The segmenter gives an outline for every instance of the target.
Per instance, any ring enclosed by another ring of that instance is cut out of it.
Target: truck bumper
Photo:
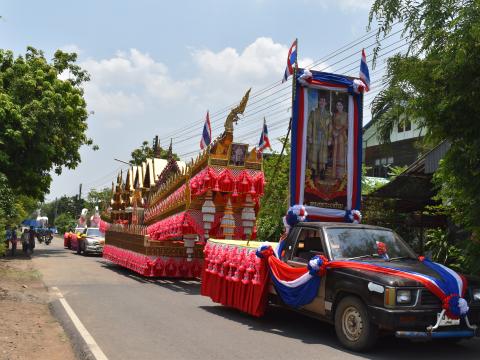
[[[449,338],[471,338],[475,336],[478,336],[478,332],[471,330],[463,330],[445,330],[429,332],[427,331],[422,332],[420,331],[396,331],[394,335],[398,338],[421,339]]]
[[[470,328],[464,319],[461,320],[460,325],[439,327],[434,330],[428,329],[434,326],[437,321],[437,315],[441,309],[388,309],[380,307],[370,306],[368,310],[372,320],[375,323],[382,329],[394,332],[396,337],[402,338],[419,339],[450,338],[469,338],[480,335],[478,330]],[[480,323],[480,310],[476,308],[470,310],[468,317],[469,323],[473,325]]]

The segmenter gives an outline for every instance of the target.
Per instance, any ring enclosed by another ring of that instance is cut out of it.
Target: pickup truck
[[[468,278],[468,288],[465,297],[470,310],[466,319],[449,319],[442,310],[441,301],[419,282],[396,276],[370,271],[346,268],[330,268],[322,278],[317,296],[312,302],[296,310],[302,313],[334,324],[337,336],[342,345],[350,350],[359,351],[366,350],[374,344],[381,333],[390,333],[400,337],[415,339],[427,339],[442,338],[451,341],[478,336],[476,327],[480,322],[480,283],[478,279]],[[329,260],[353,260],[387,266],[437,277],[438,275],[421,262],[411,248],[395,233],[389,229],[375,226],[340,223],[303,222],[293,227],[284,242],[279,258],[293,267],[304,267],[314,255],[323,255]],[[279,305],[284,305],[271,284],[268,292],[270,301]],[[383,243],[389,256],[385,257],[378,253],[378,242]]]

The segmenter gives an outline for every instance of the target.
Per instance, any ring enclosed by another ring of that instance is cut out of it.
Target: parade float
[[[360,79],[328,73],[298,69],[293,84],[292,135],[290,157],[290,206],[284,220],[286,228],[284,238],[288,235],[289,229],[301,221],[343,222],[351,223],[360,221],[360,203],[362,114],[363,92],[366,86]],[[212,239],[207,242],[205,249],[205,267],[202,279],[202,295],[208,296],[214,301],[230,307],[236,308],[256,316],[262,316],[265,310],[270,280],[269,269],[266,262],[256,255],[258,243],[252,244],[216,240]],[[276,251],[278,256],[282,254],[284,242],[280,241]],[[304,274],[305,269],[295,269],[294,273],[300,271]]]
[[[249,98],[250,89],[245,95],[238,106],[231,110],[225,121],[223,133],[213,141],[194,159],[187,163],[175,159],[170,145],[168,159],[161,159],[158,139],[154,145],[155,155],[138,166],[131,166],[124,176],[121,171],[112,187],[111,207],[105,220],[100,221],[100,229],[105,232],[106,243],[103,254],[104,258],[147,277],[169,277],[192,278],[201,276],[205,243],[208,238],[249,240],[255,236],[255,222],[265,182],[262,167],[262,157],[258,156],[256,148],[248,149],[248,144],[236,143],[234,139],[234,124],[243,113]]]
[[[444,266],[433,262],[423,256],[418,257],[402,239],[390,229],[360,224],[363,92],[370,86],[364,53],[361,62],[360,78],[296,68],[296,43],[290,51],[285,78],[293,74],[290,167],[290,206],[284,218],[285,233],[277,244],[261,243],[254,244],[238,241],[209,239],[204,249],[205,257],[200,294],[210,297],[213,301],[255,316],[263,316],[269,301],[335,325],[337,337],[344,347],[356,351],[366,350],[374,344],[380,328],[399,337],[414,339],[451,338],[470,338],[478,335],[477,325],[480,321],[480,283],[472,281],[469,288],[467,278]],[[290,61],[293,53],[295,61]]]

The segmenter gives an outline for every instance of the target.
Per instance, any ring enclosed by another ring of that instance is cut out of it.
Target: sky
[[[279,148],[278,137],[285,135],[288,126],[290,83],[280,84],[285,67],[288,49],[294,39],[298,38],[299,65],[306,66],[316,62],[315,69],[357,76],[361,48],[366,47],[370,59],[372,38],[357,42],[344,53],[328,58],[336,50],[366,35],[369,9],[372,1],[344,0],[302,0],[298,1],[268,0],[221,1],[207,0],[198,1],[106,0],[101,1],[87,0],[75,2],[47,0],[40,1],[2,1],[0,25],[0,41],[2,48],[12,50],[17,54],[24,54],[28,45],[43,50],[49,59],[57,49],[78,53],[78,64],[89,72],[91,79],[84,87],[88,109],[91,113],[88,120],[88,134],[100,148],[97,152],[86,146],[80,149],[82,163],[74,170],[64,170],[61,176],[54,175],[48,201],[64,195],[73,196],[82,183],[83,196],[92,188],[109,187],[117,172],[127,166],[113,159],[129,161],[131,151],[145,140],[150,141],[159,134],[161,146],[166,147],[172,138],[174,151],[185,161],[197,153],[206,110],[210,111],[214,138],[219,135],[229,108],[240,100],[247,89],[252,88],[252,96],[244,117],[238,122],[235,132],[236,139],[253,145],[257,143],[265,115],[274,148]],[[377,63],[377,72],[371,67],[372,83],[381,75],[381,65]],[[368,105],[365,110],[364,123],[370,119]],[[374,97],[366,96],[366,104]]]

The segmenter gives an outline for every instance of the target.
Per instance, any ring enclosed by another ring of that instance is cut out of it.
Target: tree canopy
[[[389,60],[385,80],[386,88],[377,95],[373,103],[372,110],[373,119],[380,125],[382,138],[386,141],[391,129],[401,121],[400,113],[415,119],[425,131],[426,139],[433,144],[445,139],[452,145],[435,176],[440,198],[452,208],[451,214],[457,222],[478,233],[480,229],[480,218],[476,212],[480,201],[480,129],[479,125],[480,115],[480,68],[477,63],[480,56],[480,2],[472,0],[425,0],[418,2],[407,0],[376,0],[372,6],[370,14],[370,24],[377,22],[379,26],[378,35],[379,40],[388,35],[397,21],[404,25],[404,36],[411,45],[407,54],[397,54]]]
[[[261,205],[257,220],[257,238],[270,241],[278,241],[284,229],[282,218],[286,215],[288,207],[289,180],[290,155],[288,149],[290,149],[290,143],[285,146],[287,153],[282,155],[276,152],[269,155],[264,155],[263,165],[266,182],[265,193],[261,200]]]
[[[142,145],[138,148],[134,149],[131,153],[131,157],[130,164],[135,165],[140,165],[148,158],[153,158],[155,155],[155,151],[154,146],[150,146],[148,141],[143,141]],[[165,149],[159,146],[159,157],[163,159],[169,159],[171,149]],[[175,160],[179,160],[180,159],[176,153],[172,152],[172,155]]]
[[[14,193],[28,195],[41,200],[46,192],[47,194],[52,179],[50,173],[53,168],[58,175],[62,172],[62,167],[75,168],[80,162],[79,148],[83,145],[92,145],[92,140],[86,136],[88,114],[81,84],[89,80],[89,75],[75,63],[77,57],[75,53],[65,53],[59,50],[55,53],[51,62],[47,61],[42,51],[28,47],[25,55],[15,57],[12,51],[0,49],[0,172],[5,174]]]

